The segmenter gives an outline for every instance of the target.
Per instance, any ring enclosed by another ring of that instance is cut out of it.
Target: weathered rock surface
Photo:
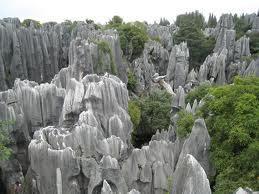
[[[187,47],[187,43],[183,42],[183,43],[174,46],[171,51],[168,65],[167,72],[167,77],[169,82],[174,89],[176,89],[180,86],[184,87],[189,71],[189,61],[188,63],[189,55],[189,51]]]
[[[258,16],[254,18],[252,26],[252,31],[255,32],[259,32],[259,16]]]
[[[209,159],[210,138],[210,137],[204,121],[203,119],[197,119],[195,122],[190,135],[185,141],[182,148],[181,153],[179,157],[179,161],[183,161],[184,157],[188,154],[190,154],[196,158],[196,159],[203,168],[208,176],[211,175],[212,171]]]
[[[31,168],[35,175],[31,179],[31,181],[36,181],[39,193],[45,193],[48,187],[47,193],[79,193],[83,192],[94,193],[100,193],[104,185],[105,192],[109,189],[104,180],[106,180],[113,192],[119,192],[124,193],[128,191],[125,181],[119,167],[118,160],[124,157],[130,145],[128,143],[132,125],[129,117],[127,113],[127,106],[128,96],[125,84],[117,78],[112,76],[108,77],[100,77],[96,75],[87,75],[79,82],[73,78],[67,86],[65,99],[60,119],[60,128],[52,127],[47,127],[35,132],[34,137],[29,146],[29,151],[31,164]],[[84,186],[80,181],[88,183]],[[53,177],[51,180],[47,177]]]
[[[173,46],[173,34],[176,29],[176,26],[173,25],[169,26],[162,26],[157,24],[147,25],[147,31],[150,37],[153,39],[159,38],[160,42],[161,42],[162,46],[168,50],[171,50]]]
[[[203,194],[211,194],[210,185],[205,172],[199,163],[192,155],[188,154],[183,158],[183,160],[178,162],[173,178],[173,184],[171,193],[173,194],[178,193],[183,193],[194,194],[198,193]]]
[[[13,88],[3,92],[0,92],[0,121],[12,121],[13,123],[8,128],[8,132],[10,135],[12,144],[11,145],[13,152],[14,159],[3,162],[0,166],[4,176],[4,174],[8,174],[8,179],[1,177],[0,178],[4,182],[4,186],[7,191],[10,189],[10,186],[17,182],[21,183],[21,179],[23,179],[23,173],[26,173],[29,164],[27,148],[32,136],[33,132],[44,126],[58,124],[60,115],[62,108],[65,94],[65,90],[48,83],[39,85],[34,82],[16,80]]]
[[[235,43],[234,60],[236,62],[240,61],[241,58],[244,57],[252,55],[250,54],[249,39],[249,38],[245,36],[244,36],[242,37],[238,40]]]
[[[126,66],[122,61],[122,55],[120,47],[119,37],[116,31],[112,30],[107,30],[103,32],[94,28],[89,24],[79,22],[74,28],[69,22],[64,22],[60,24],[52,23],[46,23],[39,29],[34,27],[33,24],[28,28],[21,26],[20,21],[9,18],[0,21],[0,76],[0,91],[12,87],[16,78],[33,80],[39,83],[51,81],[55,74],[57,74],[61,68],[68,66],[72,62],[76,64],[81,63],[80,67],[84,67],[88,68],[83,73],[105,73],[106,71],[111,72],[114,74],[118,73],[119,77],[127,84]],[[94,44],[90,44],[90,42],[94,42],[103,41],[109,45],[110,52],[103,52]],[[70,42],[78,37],[89,42],[87,46],[85,41],[80,45],[79,41],[75,42]],[[70,61],[68,61],[69,52],[73,56],[77,55],[78,57],[74,59],[70,57]],[[80,49],[76,49],[78,53],[74,54],[75,50],[74,48],[79,46],[83,47]]]
[[[201,82],[205,82],[203,81],[209,80],[212,82],[214,82],[221,85],[225,83],[226,83],[226,74],[225,76],[226,67],[227,49],[223,49],[219,54],[215,53],[214,53],[206,58],[204,62],[201,66],[199,70],[198,79]]]

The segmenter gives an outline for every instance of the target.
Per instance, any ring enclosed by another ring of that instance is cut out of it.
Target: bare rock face
[[[202,167],[196,159],[192,155],[188,154],[183,158],[183,160],[178,162],[173,178],[173,184],[171,194],[180,193],[197,194],[195,193],[206,194],[211,194],[211,191],[209,181],[207,178],[206,174]]]
[[[172,174],[174,170],[177,158],[175,154],[178,148],[177,144],[178,142],[174,143],[162,140],[159,141],[155,140],[151,140],[148,146],[144,146],[140,149],[134,149],[128,159],[124,163],[122,167],[122,171],[126,182],[129,188],[130,189],[134,188],[138,190],[142,193],[163,193],[168,191],[168,187],[167,180]]]
[[[179,161],[183,161],[185,159],[183,159],[187,154],[191,154],[198,161],[205,171],[208,176],[211,175],[211,171],[212,171],[210,162],[209,161],[209,157],[210,137],[206,128],[205,121],[202,119],[197,119],[195,122],[190,135],[186,140],[183,145],[180,156],[179,157]]]
[[[255,59],[257,60],[252,60],[251,62],[246,69],[243,74],[245,76],[259,76],[259,58]]]
[[[214,82],[221,85],[225,83],[226,83],[226,73],[225,75],[226,67],[227,49],[223,49],[219,54],[215,53],[214,53],[206,58],[204,62],[201,66],[199,70],[198,79],[201,82],[203,82],[207,80],[208,79],[212,82]]]
[[[147,31],[150,37],[154,39],[157,38],[159,38],[161,42],[162,46],[168,50],[171,50],[173,46],[173,33],[176,29],[176,27],[172,25],[173,26],[162,26],[158,24],[152,24],[147,27]]]
[[[126,66],[122,61],[122,55],[118,33],[113,30],[107,30],[103,32],[100,30],[96,30],[92,25],[78,22],[74,28],[69,22],[64,22],[60,24],[52,23],[45,23],[41,28],[34,28],[33,22],[29,28],[21,26],[20,21],[17,19],[8,18],[0,21],[0,36],[2,37],[0,41],[0,91],[4,90],[13,86],[14,81],[16,78],[33,80],[39,83],[51,81],[55,74],[57,74],[61,68],[67,67],[72,62],[75,64],[81,63],[79,66],[88,68],[83,73],[103,73],[107,71],[117,75],[127,84]],[[108,45],[108,49],[104,51],[96,46],[93,42],[99,42],[104,40]],[[79,42],[81,41],[71,41],[77,38],[80,38],[86,41]],[[81,49],[75,48],[79,46],[80,43]],[[78,58],[72,58],[77,54]],[[70,61],[68,60],[68,56],[70,56]]]
[[[64,89],[57,88],[55,85],[46,83],[39,85],[34,82],[16,80],[13,88],[3,92],[0,92],[0,121],[11,121],[12,123],[7,129],[11,139],[11,146],[14,158],[3,162],[0,164],[0,168],[3,173],[0,178],[3,182],[3,186],[6,190],[7,193],[16,182],[22,183],[23,173],[26,173],[29,164],[27,148],[32,136],[33,132],[43,126],[59,124],[59,116],[61,112],[64,100],[65,93]]]
[[[189,70],[189,61],[188,63],[189,55],[189,50],[187,47],[187,43],[183,42],[181,44],[177,45],[175,45],[172,49],[169,60],[167,71],[167,77],[169,82],[174,89],[176,89],[180,86],[184,87]]]
[[[252,26],[252,31],[255,32],[259,32],[259,17],[258,16],[254,18]]]
[[[69,26],[65,23],[58,24],[47,27],[49,28],[44,27],[37,29],[32,26],[29,28],[22,27],[20,23],[16,21],[14,26],[12,19],[7,20],[3,20],[0,24],[0,32],[1,36],[0,49],[2,60],[0,60],[0,70],[4,70],[6,79],[1,78],[0,84],[1,86],[0,90],[3,90],[13,85],[15,78],[26,79],[37,81],[38,83],[50,81],[59,70],[59,69],[68,65],[67,55],[70,38],[69,32]]]
[[[128,191],[126,184],[119,166],[118,160],[124,158],[129,147],[129,136],[132,126],[130,119],[127,113],[127,108],[128,96],[125,84],[114,76],[102,77],[95,75],[88,75],[79,82],[72,78],[67,86],[65,99],[60,118],[60,127],[47,127],[35,132],[34,137],[29,146],[29,152],[32,172],[35,175],[31,177],[31,181],[36,182],[38,193],[46,193],[46,187],[48,193],[78,193],[85,192],[92,193],[109,192],[108,184],[113,192],[119,192],[124,193]],[[108,181],[105,184],[104,180]]]
[[[238,40],[236,41],[235,46],[234,61],[238,62],[243,57],[252,55],[250,54],[249,39],[249,38],[245,36],[242,37]]]

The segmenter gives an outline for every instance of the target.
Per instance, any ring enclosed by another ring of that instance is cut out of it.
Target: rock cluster
[[[87,68],[84,73],[104,73],[107,71],[118,75],[125,83],[127,82],[126,67],[122,60],[122,56],[118,33],[113,30],[107,30],[103,32],[94,28],[93,25],[82,22],[78,22],[75,27],[67,21],[60,24],[52,23],[44,23],[41,28],[36,28],[32,22],[30,27],[23,27],[18,19],[8,18],[0,21],[0,48],[0,91],[12,87],[15,79],[16,78],[33,80],[39,83],[51,81],[55,74],[57,74],[61,68],[68,66],[72,62],[77,63],[81,63]],[[100,45],[98,48],[98,42],[102,42],[108,49],[102,49]],[[83,47],[76,54],[74,52],[74,48],[79,46]],[[76,59],[71,58],[67,59],[71,55],[82,55]],[[85,40],[80,43],[76,38],[82,38]],[[86,58],[86,62],[82,60]]]

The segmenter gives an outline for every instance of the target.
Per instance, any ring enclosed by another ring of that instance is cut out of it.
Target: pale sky
[[[67,19],[74,20],[85,20],[86,18],[93,19],[95,22],[104,23],[110,20],[113,15],[119,15],[126,21],[146,21],[150,23],[157,21],[162,17],[166,17],[170,22],[174,21],[176,16],[183,13],[198,10],[206,17],[208,17],[209,13],[213,13],[218,17],[223,13],[235,13],[239,14],[243,13],[251,13],[259,11],[259,0],[215,0],[211,1],[207,0],[135,0],[0,0],[0,18],[9,17],[17,17],[21,20],[28,18],[38,20],[42,22],[53,21],[61,22]]]

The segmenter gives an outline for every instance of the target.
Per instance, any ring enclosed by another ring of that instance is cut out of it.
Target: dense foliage
[[[259,55],[259,33],[257,32],[253,32],[249,34],[250,42],[250,51],[252,55]]]
[[[217,20],[216,15],[215,17],[212,13],[211,15],[210,13],[209,18],[207,23],[207,27],[211,28],[215,28],[217,24]]]
[[[197,12],[187,14],[178,16],[176,22],[176,23],[180,28],[177,32],[174,37],[175,43],[178,44],[184,41],[186,41],[190,52],[190,69],[195,68],[197,69],[204,61],[207,56],[212,52],[215,45],[215,39],[211,37],[205,37],[204,33],[202,32],[202,28],[203,28],[205,24],[204,22],[204,18],[201,14]]]
[[[128,81],[127,85],[127,89],[132,92],[134,92],[137,84],[137,80],[134,74],[130,69],[127,73]]]
[[[251,29],[252,25],[250,22],[245,20],[245,18],[244,14],[239,17],[239,15],[238,17],[236,13],[233,18],[234,23],[236,32],[236,39],[239,39],[240,38],[247,33],[248,30]]]
[[[38,21],[31,19],[26,19],[22,22],[22,26],[26,27],[30,27],[31,23],[33,24],[35,28],[39,28],[42,27],[41,23]]]
[[[213,189],[216,194],[233,193],[233,191],[239,187],[249,187],[255,190],[259,190],[259,106],[259,78],[252,77],[244,78],[236,77],[234,80],[234,84],[229,85],[207,88],[203,86],[192,93],[190,93],[190,97],[186,97],[192,100],[196,96],[199,98],[204,97],[205,103],[199,112],[205,120],[211,137],[211,158],[216,170],[216,175],[213,182],[214,182]],[[196,117],[197,115],[193,116],[185,112],[182,111],[179,113],[180,117],[178,123],[180,127],[177,132],[184,136],[188,134],[193,121],[192,117]]]
[[[12,124],[11,123],[6,121],[0,121],[0,161],[3,160],[5,160],[9,158],[11,154],[11,149],[6,146],[10,143],[10,141],[9,136],[7,131],[8,125]]]
[[[190,91],[186,97],[185,101],[187,102],[185,103],[189,103],[192,104],[193,103],[195,99],[199,102],[208,92],[211,87],[211,84],[209,83],[201,83],[201,85],[200,86],[195,88],[191,91]]]
[[[132,142],[134,146],[139,147],[145,143],[149,142],[153,134],[154,135],[155,134],[157,130],[163,130],[161,129],[167,130],[170,122],[171,99],[171,95],[169,95],[166,91],[162,90],[156,90],[151,92],[148,96],[143,96],[136,100],[134,100],[134,105],[138,106],[140,110],[141,114],[139,123],[136,126],[137,122],[133,122],[134,126],[134,130],[132,134]],[[132,121],[137,120],[135,115],[134,114],[138,111],[133,111],[130,109],[138,110],[134,107],[135,106],[131,107],[130,105],[129,108],[129,112],[132,119],[133,117]]]
[[[114,16],[112,20],[106,25],[106,28],[114,28],[119,32],[121,48],[123,52],[128,58],[131,61],[135,59],[141,55],[144,48],[144,44],[147,42],[148,38],[145,25],[144,24],[140,22],[128,23],[123,23],[123,20],[118,16]]]
[[[189,113],[184,110],[182,110],[177,114],[179,115],[179,119],[177,121],[177,128],[176,130],[177,136],[182,138],[185,137],[190,133],[194,123],[195,119],[193,114]]]
[[[170,25],[170,22],[165,18],[160,18],[160,20],[159,25],[166,26]]]

